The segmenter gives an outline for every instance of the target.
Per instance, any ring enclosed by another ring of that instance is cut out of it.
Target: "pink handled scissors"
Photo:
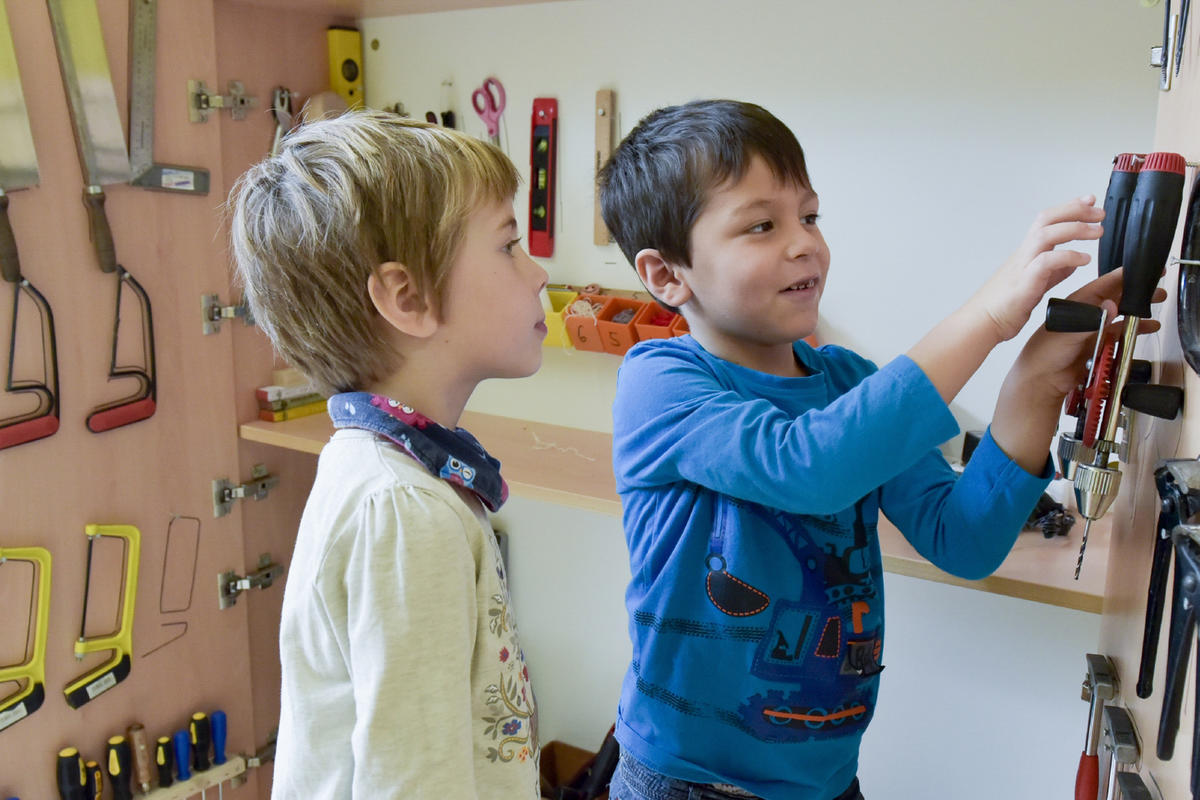
[[[499,80],[493,77],[488,77],[479,88],[475,89],[472,94],[472,104],[477,114],[485,123],[489,137],[492,143],[499,146],[500,142],[499,127],[499,120],[505,108],[506,102],[505,90]]]

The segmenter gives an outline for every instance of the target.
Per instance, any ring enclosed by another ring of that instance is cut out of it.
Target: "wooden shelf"
[[[619,516],[621,508],[611,467],[611,434],[467,411],[462,415],[461,426],[471,431],[503,465],[503,472],[513,494],[527,498]],[[1093,525],[1079,582],[1072,579],[1082,528],[1080,519],[1068,536],[1047,540],[1038,532],[1022,533],[1008,558],[994,574],[980,581],[966,581],[946,574],[917,554],[900,532],[885,519],[880,520],[879,533],[885,571],[1093,613],[1101,613],[1108,557],[1109,525],[1108,517]],[[327,416],[322,414],[280,423],[253,421],[239,426],[242,439],[317,455],[334,430]]]
[[[392,16],[455,10],[466,10],[559,1],[555,0],[225,0],[230,3],[302,13],[328,13],[353,18]]]

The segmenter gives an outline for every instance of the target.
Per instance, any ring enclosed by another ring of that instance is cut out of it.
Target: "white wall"
[[[503,145],[527,177],[531,99],[549,95],[559,99],[560,212],[555,257],[544,261],[553,281],[636,288],[636,278],[615,245],[592,244],[594,95],[598,88],[615,88],[621,136],[654,107],[702,97],[730,96],[762,103],[792,127],[806,150],[815,187],[822,196],[823,229],[833,251],[832,271],[822,310],[826,339],[849,345],[881,363],[902,352],[938,319],[960,304],[1017,245],[1037,210],[1082,193],[1104,194],[1113,153],[1151,146],[1158,84],[1147,51],[1161,35],[1162,7],[1146,9],[1136,0],[1017,0],[1002,3],[953,0],[879,0],[869,3],[762,0],[572,0],[563,2],[363,20],[367,101],[375,107],[400,101],[417,117],[442,105],[442,80],[454,80],[454,105],[461,128],[483,136],[483,126],[470,107],[470,91],[489,75],[497,75],[509,91]],[[998,387],[1016,351],[1014,345],[1001,348],[959,396],[957,412],[967,428],[989,419]],[[527,195],[518,198],[518,216],[525,220]]]

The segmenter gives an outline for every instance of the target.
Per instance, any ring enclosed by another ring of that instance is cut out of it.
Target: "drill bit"
[[[1084,526],[1081,543],[1074,574],[1074,579],[1078,580],[1080,575],[1084,554],[1087,544],[1089,531],[1092,520],[1087,518]]]

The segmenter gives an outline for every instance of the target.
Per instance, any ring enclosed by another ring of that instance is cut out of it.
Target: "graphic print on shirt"
[[[725,536],[728,529],[728,503],[717,502],[717,514],[709,541],[709,552],[706,558],[708,570],[706,578],[706,592],[713,605],[725,614],[736,617],[746,617],[755,615],[765,610],[771,602],[768,595],[728,572],[724,556]]]
[[[450,482],[460,484],[465,488],[472,489],[474,485],[475,470],[458,459],[449,455],[439,472],[439,477]]]
[[[497,745],[488,748],[487,758],[494,763],[505,763],[516,759],[521,762],[538,755],[537,715],[524,654],[520,646],[510,605],[505,572],[498,548],[493,539],[491,546],[495,548],[499,591],[491,595],[488,612],[489,631],[493,636],[498,669],[497,681],[486,686],[484,700],[490,713],[481,719],[486,725],[483,735],[490,736]]]
[[[874,684],[871,678],[882,670],[880,630],[865,625],[878,593],[871,576],[871,559],[864,507],[875,498],[869,495],[854,505],[852,523],[849,515],[818,517],[790,514],[747,503],[735,504],[733,511],[759,523],[755,530],[776,532],[799,563],[796,578],[787,585],[787,597],[776,596],[768,630],[756,649],[751,670],[754,676],[788,686],[752,694],[738,709],[741,720],[754,736],[769,741],[791,742],[842,735],[865,728],[870,716]]]

